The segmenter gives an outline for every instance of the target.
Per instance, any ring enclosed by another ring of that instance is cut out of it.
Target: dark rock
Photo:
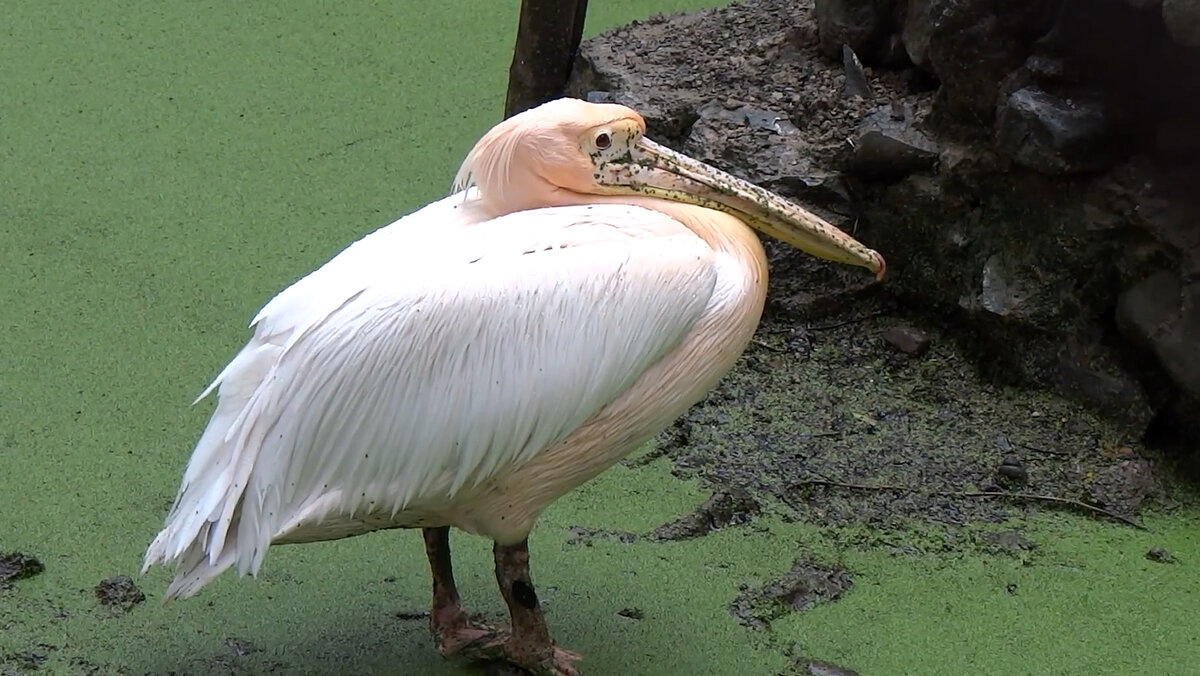
[[[9,583],[13,581],[33,577],[44,572],[45,568],[41,561],[34,557],[20,552],[12,552],[0,556],[0,585]]]
[[[883,338],[897,349],[906,354],[920,356],[926,352],[930,344],[930,340],[927,334],[911,326],[901,325],[888,328],[883,334]]]
[[[1025,69],[1036,81],[1044,83],[1058,83],[1067,79],[1067,69],[1064,59],[1056,58],[1041,54],[1035,54],[1028,57],[1023,65]]]
[[[912,127],[912,118],[901,106],[898,114],[889,106],[872,112],[862,122],[856,131],[857,136],[853,145],[854,149],[846,168],[849,173],[863,179],[886,182],[896,180],[914,172],[932,168],[939,157],[937,146],[926,136]]]
[[[105,606],[122,610],[127,612],[135,606],[145,601],[145,595],[128,576],[121,575],[101,581],[94,589],[94,593],[98,601]]]
[[[846,45],[871,65],[882,65],[891,51],[892,43],[889,38],[898,30],[905,0],[815,0],[814,14],[817,24],[821,52],[826,58],[835,59],[842,57],[842,46]]]
[[[635,620],[640,620],[644,619],[644,613],[641,609],[632,607],[619,610],[617,614],[620,616]]]
[[[1013,483],[1022,484],[1028,482],[1028,473],[1022,461],[1018,458],[1010,456],[1005,458],[997,468],[997,472],[1002,479]]]
[[[1191,47],[1200,47],[1200,3],[1195,0],[1162,0],[1162,16],[1169,35],[1178,43]]]
[[[1104,110],[1099,100],[1092,98],[1063,98],[1034,87],[1024,87],[1009,94],[1000,104],[996,122],[996,141],[998,150],[1022,166],[1047,174],[1063,174],[1096,171],[1110,165],[1112,161],[1112,146]]]
[[[1154,409],[1145,393],[1136,380],[1127,370],[1114,366],[1107,368],[1096,367],[1077,362],[1071,355],[1062,355],[1053,379],[1059,390],[1077,400],[1092,405],[1108,416],[1125,424],[1132,430],[1145,430],[1154,416]]]
[[[1038,37],[1053,15],[1053,4],[1034,0],[1000,3],[989,0],[909,0],[903,26],[903,43],[913,63],[936,74],[942,85],[938,101],[950,116],[986,122],[993,118],[998,83],[1026,59],[1029,44]]]
[[[1181,118],[1168,118],[1161,121],[1156,131],[1155,140],[1155,145],[1160,154],[1179,160],[1188,160],[1200,155],[1200,125],[1197,125],[1194,119],[1179,117]]]
[[[872,99],[871,88],[866,76],[864,68],[861,62],[849,45],[842,45],[842,57],[845,76],[845,92],[847,97],[857,96],[869,101]]]
[[[1123,333],[1134,342],[1152,351],[1173,383],[1191,398],[1200,398],[1200,351],[1196,351],[1200,343],[1200,284],[1195,283],[1184,286],[1178,275],[1165,269],[1141,281],[1122,293],[1118,302],[1116,314],[1118,325]]]

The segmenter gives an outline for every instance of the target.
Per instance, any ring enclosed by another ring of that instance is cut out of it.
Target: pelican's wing
[[[445,506],[461,488],[472,486],[558,442],[633,384],[640,374],[680,343],[709,303],[717,277],[711,249],[677,222],[655,211],[613,205],[530,210],[440,234],[435,223],[411,237],[364,239],[271,301],[256,318],[256,336],[218,377],[219,403],[188,467],[175,507],[146,556],[147,563],[176,561],[181,569],[167,595],[187,596],[234,562],[242,574],[256,571],[270,542],[296,521],[349,519],[356,511],[396,513],[407,508]]]

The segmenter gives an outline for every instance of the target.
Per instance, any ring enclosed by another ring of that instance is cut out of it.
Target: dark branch
[[[519,25],[510,72],[505,108],[506,118],[550,100],[561,97],[565,91],[581,41],[588,0],[522,0]]]

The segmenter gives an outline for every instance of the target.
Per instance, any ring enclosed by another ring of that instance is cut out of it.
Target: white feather
[[[255,335],[205,392],[219,391],[218,405],[190,460],[174,507],[146,554],[145,565],[174,562],[179,570],[167,597],[189,596],[222,571],[236,565],[240,574],[256,573],[270,544],[283,538],[333,539],[392,525],[413,525],[407,514],[448,509],[467,490],[523,462],[564,438],[615,398],[687,335],[712,298],[718,272],[711,249],[682,225],[657,212],[621,204],[536,209],[480,222],[471,212],[472,201],[456,193],[367,236],[271,300],[254,319]],[[389,524],[355,519],[359,513],[384,514]]]

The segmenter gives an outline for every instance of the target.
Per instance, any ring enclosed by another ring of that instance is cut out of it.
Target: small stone
[[[998,474],[1005,479],[1017,483],[1026,483],[1028,480],[1028,473],[1021,460],[1013,456],[1009,456],[1003,459],[997,470]]]
[[[1145,556],[1148,560],[1159,563],[1177,563],[1175,557],[1166,549],[1159,547],[1154,547],[1147,551]]]
[[[922,355],[928,350],[930,343],[928,335],[916,328],[905,325],[892,326],[883,332],[883,338],[894,347],[903,353],[918,356]]]
[[[1000,316],[1007,316],[1020,310],[1028,298],[1028,293],[1020,275],[1013,264],[1002,254],[994,254],[986,260],[982,271],[979,304],[987,311]]]

